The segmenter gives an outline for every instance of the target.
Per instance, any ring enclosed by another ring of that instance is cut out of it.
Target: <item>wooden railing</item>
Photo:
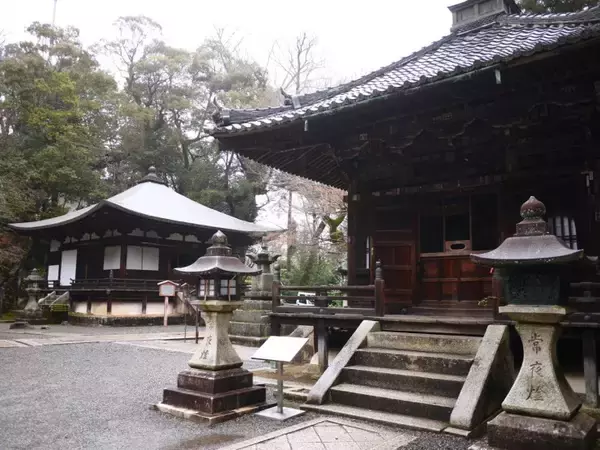
[[[349,286],[285,286],[280,283],[279,271],[275,270],[272,292],[272,313],[280,313],[323,314],[350,314],[383,316],[385,312],[384,281],[381,275],[381,265],[377,261],[375,283],[371,285]],[[314,305],[307,306],[295,304],[298,300],[309,301]],[[314,297],[298,295],[298,291],[315,293]],[[347,306],[337,306],[341,302],[347,301]],[[362,305],[357,307],[352,304],[358,304]],[[369,307],[362,307],[368,303]]]
[[[109,278],[83,279],[78,279],[72,280],[72,284],[68,288],[69,291],[98,291],[102,290],[125,291],[139,291],[158,292],[158,288],[157,283],[163,280],[151,279]]]

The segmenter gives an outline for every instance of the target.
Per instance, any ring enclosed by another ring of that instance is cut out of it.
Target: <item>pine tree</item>
[[[588,7],[592,7],[597,6],[600,2],[600,0],[518,0],[519,5],[525,12],[544,13],[561,13],[578,11]]]

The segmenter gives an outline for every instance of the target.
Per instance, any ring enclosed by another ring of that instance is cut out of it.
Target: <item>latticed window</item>
[[[575,225],[575,220],[567,216],[553,216],[555,217],[550,217],[548,221],[549,231],[564,242],[566,246],[572,249],[578,249],[576,226]]]

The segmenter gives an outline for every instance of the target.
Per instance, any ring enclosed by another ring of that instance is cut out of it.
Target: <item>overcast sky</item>
[[[324,60],[324,68],[319,75],[333,83],[350,80],[391,63],[427,45],[448,33],[451,23],[451,15],[446,6],[462,0],[302,0],[298,1],[282,0],[57,0],[56,25],[79,27],[83,45],[91,45],[104,38],[109,40],[113,34],[112,24],[119,16],[134,15],[146,15],[162,25],[164,39],[169,45],[195,50],[206,37],[214,33],[215,27],[224,27],[230,32],[244,38],[243,47],[249,57],[265,65],[274,42],[279,41],[284,48],[298,34],[305,31],[318,37],[318,58]],[[3,13],[0,17],[0,27],[9,42],[26,38],[25,28],[34,21],[51,23],[54,0],[0,0]],[[285,227],[285,214],[266,207],[258,219]],[[273,73],[275,66],[269,66]]]
[[[89,46],[102,38],[110,38],[113,32],[112,23],[121,15],[146,15],[163,25],[164,38],[171,45],[193,50],[217,27],[225,27],[244,39],[244,47],[249,55],[259,63],[265,64],[274,41],[287,42],[304,30],[318,37],[319,58],[325,61],[325,69],[321,75],[334,81],[346,81],[390,63],[430,43],[447,33],[451,24],[451,14],[446,7],[460,0],[303,0],[299,1],[281,0],[57,0],[56,24],[60,26],[72,25],[80,29],[83,43]],[[26,37],[24,30],[32,21],[51,23],[54,0],[0,0],[0,4],[6,4],[0,17],[0,28],[11,42]]]

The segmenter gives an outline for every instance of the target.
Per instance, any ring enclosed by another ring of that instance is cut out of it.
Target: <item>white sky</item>
[[[57,0],[56,26],[72,25],[80,29],[83,43],[89,46],[102,38],[110,38],[113,32],[112,23],[121,15],[147,15],[162,25],[164,38],[171,45],[194,50],[217,27],[225,27],[244,39],[244,46],[250,57],[265,65],[274,41],[288,42],[301,32],[306,31],[319,37],[319,56],[324,60],[326,68],[322,75],[335,81],[351,79],[390,63],[432,42],[448,32],[451,24],[451,15],[446,7],[461,0],[302,0],[298,1],[284,0]],[[26,37],[24,30],[32,21],[51,22],[54,0],[0,0],[3,13],[0,17],[0,28],[11,42]]]
[[[284,48],[295,36],[305,31],[318,37],[317,58],[324,60],[324,68],[319,75],[335,83],[352,79],[391,63],[427,45],[448,33],[451,25],[451,14],[446,7],[463,0],[302,0],[298,1],[284,0],[57,0],[56,26],[72,25],[79,28],[83,45],[91,45],[102,39],[110,39],[114,32],[112,24],[119,16],[134,15],[146,15],[162,25],[164,39],[169,45],[195,50],[206,37],[213,34],[215,27],[223,27],[244,39],[243,46],[249,57],[265,65],[274,42],[279,41]],[[0,17],[0,28],[9,42],[26,38],[25,28],[34,21],[51,23],[54,0],[0,0],[3,13]],[[258,218],[279,225],[285,225],[285,215],[271,212]]]

